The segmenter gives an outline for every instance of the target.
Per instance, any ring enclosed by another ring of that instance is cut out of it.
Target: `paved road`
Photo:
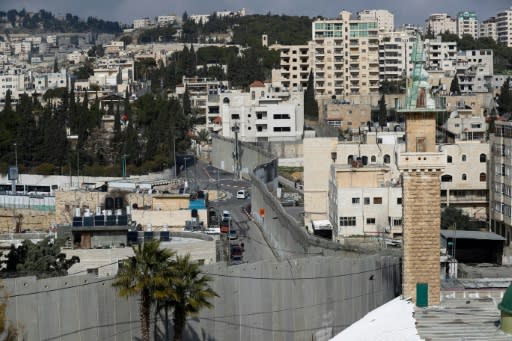
[[[200,189],[218,189],[227,194],[224,198],[218,201],[211,201],[209,206],[215,208],[219,213],[223,210],[228,210],[231,212],[234,226],[239,232],[239,242],[244,244],[245,251],[243,256],[244,262],[254,262],[263,260],[276,259],[269,246],[266,242],[258,226],[252,222],[246,214],[241,209],[250,204],[250,197],[243,199],[236,199],[236,192],[240,189],[250,190],[251,186],[250,182],[246,180],[234,179],[232,173],[228,173],[206,164],[202,162],[198,162],[194,167],[189,167],[188,173],[190,182],[196,183]],[[193,173],[194,178],[190,177]]]

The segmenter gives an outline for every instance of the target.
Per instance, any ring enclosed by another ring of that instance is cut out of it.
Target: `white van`
[[[248,192],[245,190],[239,190],[236,195],[236,198],[239,199],[246,199],[248,195]]]

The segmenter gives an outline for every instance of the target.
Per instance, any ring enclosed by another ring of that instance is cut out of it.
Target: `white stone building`
[[[229,91],[220,93],[220,113],[222,124],[222,136],[234,138],[233,127],[238,127],[239,132],[238,136],[241,141],[252,142],[260,142],[295,141],[301,140],[303,136],[304,116],[304,93],[300,90],[281,91],[281,89],[272,87],[271,83],[264,83],[260,81],[255,81],[250,86],[249,92]]]
[[[166,25],[174,24],[177,20],[177,19],[176,15],[160,15],[162,16],[157,16],[157,25],[160,26],[168,26]]]
[[[429,30],[436,36],[446,32],[450,33],[457,34],[457,24],[455,19],[445,13],[435,13],[430,15],[428,19],[426,19],[425,28],[425,33]]]
[[[489,190],[491,230],[496,233],[501,235],[506,238],[506,246],[510,246],[512,235],[512,168],[511,164],[512,156],[512,122],[508,121],[495,121],[495,133],[491,135],[490,144],[491,142],[491,155],[489,167]]]
[[[478,19],[475,12],[470,12],[464,11],[466,12],[459,12],[457,15],[457,33],[460,38],[464,35],[469,35],[474,38],[478,38]]]
[[[270,46],[269,49],[280,51],[280,69],[274,69],[272,73],[272,79],[273,85],[278,86],[280,85],[285,88],[290,89],[296,88],[297,89],[301,87],[305,89],[309,79],[309,75],[311,71],[312,59],[313,59],[312,54],[314,50],[314,42],[310,42],[306,45],[285,45],[275,44]]]
[[[133,20],[133,23],[134,29],[141,29],[146,28],[152,25],[152,23],[150,19],[148,18],[139,18],[141,19],[137,19]]]
[[[496,17],[492,17],[488,19],[481,22],[479,28],[479,37],[482,38],[486,37],[491,38],[496,41],[498,40],[497,30],[496,23]]]
[[[496,40],[508,47],[512,47],[512,7],[499,12],[496,16],[496,25],[498,39]]]
[[[445,42],[441,41],[440,36],[435,39],[428,39],[424,41],[424,49],[426,56],[426,69],[430,71],[431,70],[448,70],[452,69],[457,57],[457,46],[456,42]]]
[[[313,70],[315,81],[315,90],[317,95],[339,95],[344,96],[350,94],[365,95],[378,92],[379,88],[379,48],[378,29],[376,21],[352,20],[350,12],[342,11],[337,19],[318,19],[312,22],[312,38],[315,44],[315,49],[313,55]]]
[[[379,76],[381,81],[386,80],[391,81],[398,81],[409,76],[412,71],[412,66],[410,56],[415,39],[415,36],[403,31],[399,32],[383,32],[379,34],[380,41],[379,46]]]
[[[383,9],[373,9],[371,10],[365,10],[358,12],[358,16],[360,20],[365,21],[377,21],[379,31],[384,32],[394,32],[394,15],[390,11]]]

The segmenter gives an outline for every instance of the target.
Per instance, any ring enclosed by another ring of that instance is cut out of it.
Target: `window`
[[[380,204],[378,205],[382,204],[382,197],[374,197],[373,200],[373,204]]]
[[[467,158],[465,154],[463,154],[461,158],[462,160],[462,162],[466,162]]]
[[[256,114],[257,119],[266,119],[267,117],[267,112],[265,111],[257,111]]]
[[[364,204],[366,205],[370,205],[370,198],[369,197],[365,197],[364,200]]]
[[[480,162],[482,163],[486,162],[486,154],[482,154],[484,153],[480,154]]]
[[[360,198],[352,198],[352,204],[359,204],[360,202]]]
[[[375,223],[375,218],[366,218],[366,224],[370,224],[374,225]]]
[[[453,156],[449,155],[447,157],[447,163],[452,163],[452,157]]]
[[[385,164],[389,164],[390,162],[390,155],[386,154],[384,156],[384,162]]]
[[[362,159],[362,163],[363,165],[367,165],[368,163],[368,158],[367,156],[363,156]]]
[[[290,115],[288,114],[274,114],[273,117],[275,119],[290,119]]]
[[[290,132],[291,130],[291,128],[289,127],[274,127],[273,130],[275,132]]]
[[[396,199],[397,206],[398,205],[402,205],[402,198],[400,197]]]
[[[416,137],[416,152],[425,152],[426,150],[426,145],[425,137]]]
[[[353,155],[349,155],[347,158],[347,164],[350,164],[348,165],[353,164],[351,163],[355,160],[354,159]]]
[[[240,118],[239,114],[232,114],[231,117],[233,119],[240,119]]]
[[[376,156],[372,155],[371,158],[371,162],[374,163],[376,162]]]
[[[486,180],[486,173],[480,173],[480,176],[479,177],[481,182],[485,182]]]
[[[340,226],[356,226],[356,217],[340,217]]]
[[[255,100],[255,91],[252,91],[251,95],[251,99],[254,100]]]
[[[441,182],[452,182],[452,176],[450,175],[445,175],[441,176]]]
[[[462,174],[462,181],[466,181],[467,179],[467,174]]]

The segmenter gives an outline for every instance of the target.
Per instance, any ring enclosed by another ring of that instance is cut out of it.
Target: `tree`
[[[378,103],[379,103],[379,117],[378,115],[379,125],[382,127],[386,126],[387,120],[387,112],[385,98],[384,93],[381,97],[381,98]]]
[[[133,247],[135,255],[121,262],[118,273],[112,285],[119,289],[119,296],[124,297],[140,295],[139,311],[141,322],[141,327],[142,341],[150,341],[150,321],[151,307],[155,299],[168,282],[169,276],[169,259],[175,254],[168,250],[159,249],[159,241],[150,241]]]
[[[441,229],[451,229],[455,228],[461,230],[477,230],[479,227],[479,223],[473,220],[460,209],[452,206],[448,206],[442,211],[441,216]]]
[[[186,321],[189,316],[195,316],[204,308],[212,308],[213,306],[209,300],[219,295],[210,287],[209,283],[213,279],[209,276],[202,274],[198,263],[191,262],[189,254],[182,256],[176,256],[176,259],[172,266],[172,281],[167,284],[168,290],[164,295],[164,298],[160,300],[159,305],[160,310],[172,308],[173,310],[174,341],[181,341]]]
[[[511,113],[512,111],[512,90],[510,87],[511,81],[512,83],[512,78],[508,77],[504,82],[501,88],[500,94],[497,101],[498,109],[501,115],[502,114],[507,113]]]
[[[314,80],[314,76],[311,70],[309,77],[306,90],[304,96],[304,115],[309,118],[313,120],[318,120],[318,104],[315,97]]]
[[[59,276],[63,276],[67,275],[67,270],[76,263],[80,262],[79,258],[75,256],[67,260],[65,254],[60,251],[65,240],[52,241],[50,238],[46,238],[36,244],[28,240],[23,241],[21,245],[16,247],[12,244],[10,250],[7,255],[6,260],[2,261],[4,267],[2,272],[9,276],[15,275],[20,276],[34,275],[40,278]]]
[[[454,77],[451,82],[450,87],[450,94],[455,95],[459,95],[461,94],[460,89],[458,78],[458,77],[455,73]]]

